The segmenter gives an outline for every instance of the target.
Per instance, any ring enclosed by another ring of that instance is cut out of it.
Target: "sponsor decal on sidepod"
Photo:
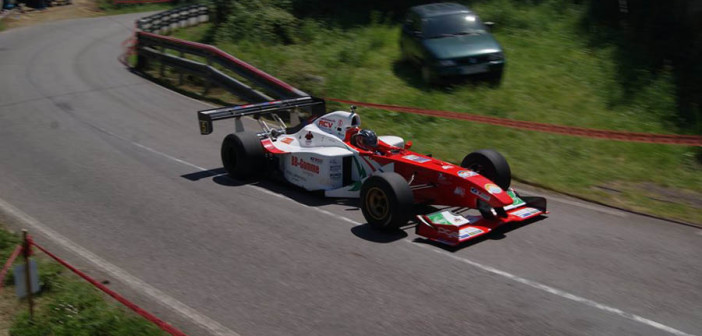
[[[305,161],[301,159],[296,156],[292,156],[291,159],[291,164],[292,166],[301,168],[303,170],[311,172],[317,174],[319,174],[320,168],[319,166]]]

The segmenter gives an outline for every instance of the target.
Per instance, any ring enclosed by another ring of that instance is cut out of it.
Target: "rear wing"
[[[323,115],[326,111],[325,102],[323,99],[314,97],[303,97],[297,98],[271,101],[262,103],[243,105],[238,105],[198,111],[198,117],[201,135],[205,135],[213,133],[213,121],[248,116],[259,116],[263,114],[272,113],[280,111],[289,111],[293,109],[306,107],[313,115]]]

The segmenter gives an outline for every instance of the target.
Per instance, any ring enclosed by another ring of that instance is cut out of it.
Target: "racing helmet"
[[[359,146],[364,148],[368,148],[368,149],[377,147],[378,143],[378,138],[374,131],[366,129],[363,129],[358,132],[357,137],[357,142]]]

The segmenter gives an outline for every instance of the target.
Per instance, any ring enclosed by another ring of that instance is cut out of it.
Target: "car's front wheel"
[[[385,231],[395,230],[408,222],[412,214],[412,209],[414,200],[412,192],[406,180],[399,174],[392,172],[386,172],[374,175],[368,178],[363,184],[361,188],[361,195],[360,200],[362,213],[369,224],[374,228]]]
[[[221,150],[221,156],[223,165],[227,173],[233,178],[246,180],[257,176],[265,170],[265,153],[259,137],[254,133],[246,132],[240,133],[233,133],[226,136],[222,143]]]
[[[505,158],[497,151],[490,149],[481,149],[465,156],[460,167],[464,167],[482,175],[492,181],[504,190],[508,189],[511,183],[511,169]]]

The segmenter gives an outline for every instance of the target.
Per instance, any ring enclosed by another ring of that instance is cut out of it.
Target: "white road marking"
[[[188,320],[218,336],[240,336],[239,334],[231,330],[172,297],[155,288],[143,281],[76,244],[12,205],[1,199],[0,200],[0,210],[13,217],[23,225],[26,225],[32,233],[39,233],[46,237],[63,248],[83,258],[119,281],[125,284],[131,289],[144,294]]]
[[[161,152],[155,150],[149,147],[140,144],[135,142],[130,141],[105,130],[101,130],[110,135],[118,138],[124,141],[127,141],[136,146],[152,153],[169,159],[187,166],[197,169],[201,171],[207,171],[207,169],[177,158]]]
[[[22,213],[26,217],[33,221],[32,226],[54,239],[59,243],[74,251],[81,251],[78,255],[89,256],[85,258],[105,269],[114,276],[134,286],[136,290],[141,290],[158,301],[170,306],[177,312],[218,335],[239,335],[183,304],[114,266],[76,245],[35,221]],[[495,268],[488,266],[433,248],[428,245],[417,244],[409,240],[404,240],[413,245],[435,252],[485,271],[534,288],[610,313],[637,322],[641,323],[677,336],[695,336],[662,324],[582,297],[533,281],[529,280]],[[283,199],[332,217],[356,225],[363,224],[349,218],[315,207],[308,206],[297,202],[289,198],[257,186],[247,185],[249,187],[260,191],[266,194]],[[106,131],[102,131],[132,144],[140,148],[179,163],[205,172],[206,169],[143,145],[131,141]],[[19,211],[4,201],[0,200],[0,207],[6,207]]]
[[[540,196],[547,197],[548,201],[553,201],[566,204],[583,208],[615,216],[622,217],[628,217],[628,213],[620,210],[615,209],[611,209],[604,206],[591,204],[586,203],[575,200],[568,199],[552,195],[553,194],[545,195],[531,188],[527,187],[525,188],[520,185],[519,191],[526,190],[535,196]]]
[[[480,269],[486,272],[501,276],[510,280],[550,293],[566,299],[581,303],[594,308],[637,322],[641,323],[677,336],[695,336],[662,324],[642,317],[637,315],[626,312],[567,292],[530,280],[518,276],[504,271],[463,258],[439,249],[434,248],[430,245],[416,244],[413,245],[426,249]],[[406,240],[405,241],[412,243],[412,241]]]

